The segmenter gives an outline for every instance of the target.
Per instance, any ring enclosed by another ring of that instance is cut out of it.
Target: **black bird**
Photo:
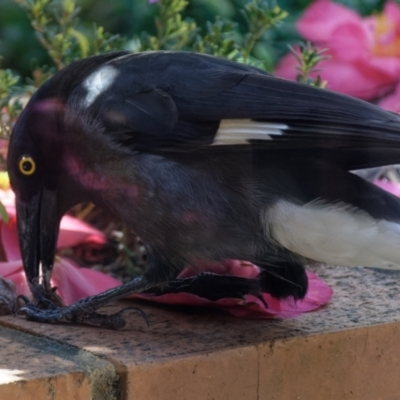
[[[44,322],[67,320],[94,322],[114,327],[123,324],[121,314],[112,319],[94,312],[100,307],[127,294],[178,286],[182,283],[176,277],[185,265],[212,260],[238,259],[252,261],[263,270],[258,280],[246,288],[243,282],[201,274],[202,290],[215,291],[219,281],[224,293],[232,285],[238,291],[267,291],[278,298],[303,298],[308,287],[304,264],[320,262],[346,266],[361,265],[400,269],[400,200],[348,171],[400,162],[400,117],[368,103],[343,95],[277,78],[259,69],[212,56],[186,52],[152,52],[131,54],[119,52],[89,58],[73,63],[52,77],[34,94],[14,127],[9,147],[8,166],[12,187],[15,192],[20,243],[25,271],[33,293],[40,307],[28,302],[23,309],[29,319]],[[59,307],[51,303],[52,288],[49,283],[60,219],[71,206],[84,201],[91,201],[112,211],[128,223],[147,245],[148,265],[144,275],[117,288],[77,302],[69,307]],[[37,283],[40,272],[44,283]]]

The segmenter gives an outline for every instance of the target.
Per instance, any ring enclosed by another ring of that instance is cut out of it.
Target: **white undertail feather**
[[[288,129],[288,126],[284,124],[253,121],[249,119],[227,119],[220,122],[219,128],[212,144],[215,145],[225,145],[248,144],[248,140],[271,140],[272,136],[281,135],[283,134],[284,130]]]
[[[347,266],[358,266],[377,267],[391,269],[400,269],[400,224],[383,220],[378,221],[365,212],[340,204],[331,205],[320,203],[312,203],[303,206],[294,204],[287,201],[280,201],[268,209],[262,217],[266,224],[265,228],[273,238],[284,247],[304,257],[328,264]]]

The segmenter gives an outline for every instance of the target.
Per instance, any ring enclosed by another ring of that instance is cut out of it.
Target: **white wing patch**
[[[262,217],[265,224],[265,228],[269,235],[284,247],[304,257],[327,264],[346,266],[356,266],[377,267],[389,269],[400,269],[400,224],[383,220],[376,220],[365,212],[342,205],[332,205],[313,203],[304,206],[296,205],[287,201],[279,201],[272,207],[268,209]]]
[[[248,119],[230,119],[228,120],[222,120],[220,124],[212,145],[225,145],[248,144],[248,140],[271,140],[274,135],[282,135],[284,131],[290,127],[284,124],[275,123],[259,122]]]
[[[89,107],[96,99],[99,95],[110,87],[117,77],[119,73],[117,69],[111,66],[106,65],[94,72],[85,79],[83,85],[87,91],[86,97],[83,101],[85,107]]]

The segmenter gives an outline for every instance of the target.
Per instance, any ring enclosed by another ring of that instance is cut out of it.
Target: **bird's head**
[[[56,97],[44,98],[34,95],[18,120],[11,135],[7,164],[11,185],[16,197],[17,220],[22,258],[26,275],[30,285],[37,283],[41,263],[43,274],[50,274],[53,264],[56,245],[61,217],[72,206],[82,201],[87,200],[85,191],[66,169],[65,159],[66,153],[65,107],[62,101]]]

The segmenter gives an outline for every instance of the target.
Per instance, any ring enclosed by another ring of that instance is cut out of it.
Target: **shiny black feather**
[[[250,141],[252,146],[267,149],[294,149],[306,155],[314,152],[315,156],[328,157],[337,164],[349,169],[365,168],[400,161],[400,152],[394,149],[399,141],[400,117],[360,100],[351,97],[277,78],[258,69],[218,58],[190,53],[176,52],[152,52],[139,54],[122,54],[107,58],[95,60],[92,64],[83,63],[82,76],[75,78],[78,83],[66,99],[67,104],[81,101],[87,93],[81,82],[84,77],[106,65],[116,69],[119,74],[110,87],[98,96],[91,106],[81,111],[92,115],[105,126],[107,134],[119,142],[131,147],[149,151],[191,150],[212,144],[220,122],[225,119],[247,119],[286,124],[288,128],[283,135],[267,141],[261,140]],[[59,83],[70,78],[68,69],[58,77]],[[78,72],[80,62],[72,70]]]

